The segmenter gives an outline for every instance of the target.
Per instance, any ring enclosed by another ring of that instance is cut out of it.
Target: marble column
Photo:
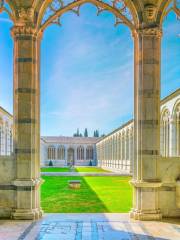
[[[67,146],[65,146],[65,150],[64,155],[65,164],[67,167],[68,163],[68,151]]]
[[[32,27],[18,26],[12,27],[12,35],[14,39],[14,126],[15,130],[14,147],[16,166],[16,178],[13,182],[16,189],[16,206],[12,215],[12,218],[17,219],[38,219],[42,214],[40,206],[40,191],[39,191],[41,182],[40,177],[40,130],[39,101],[40,103],[39,95],[40,85],[39,72],[40,40],[35,31]]]
[[[161,183],[157,175],[157,162],[159,158],[160,144],[160,64],[161,30],[157,27],[146,27],[148,28],[141,29],[134,32],[134,43],[135,55],[134,53],[135,61],[134,65],[135,67],[135,87],[134,85],[135,92],[134,107],[135,119],[134,123],[135,131],[134,129],[135,137],[135,158],[132,184],[134,187],[133,208],[130,215],[133,219],[148,220],[157,220],[161,218],[161,214],[158,203],[158,190],[161,185]]]

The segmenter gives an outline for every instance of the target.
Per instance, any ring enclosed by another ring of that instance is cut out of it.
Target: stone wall
[[[14,207],[15,207],[15,188],[12,184],[13,179],[14,181],[15,175],[15,162],[13,158],[14,157],[6,156],[1,156],[0,159],[0,218],[8,218],[10,217]]]
[[[161,158],[159,159],[157,168],[158,170],[158,176],[159,176],[162,183],[162,184],[159,190],[159,205],[163,216],[166,217],[179,217],[180,215],[180,209],[178,206],[180,203],[180,198],[177,198],[178,194],[177,189],[178,180],[180,176],[180,158],[176,157],[172,157],[168,158]]]

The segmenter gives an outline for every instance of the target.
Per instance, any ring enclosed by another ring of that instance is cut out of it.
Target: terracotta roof
[[[7,116],[8,114],[10,118],[14,118],[12,117],[14,116],[1,106],[0,107],[0,111],[4,112]]]
[[[68,144],[94,144],[100,140],[98,139],[102,139],[101,138],[93,137],[74,137],[58,136],[45,136],[41,137],[42,140],[47,143],[51,143]]]

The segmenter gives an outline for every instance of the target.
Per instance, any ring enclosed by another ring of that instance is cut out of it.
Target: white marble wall
[[[97,150],[97,157],[98,165],[105,169],[121,172],[132,173],[133,166],[134,152],[133,145],[134,147],[134,122],[130,121],[119,128],[105,137],[96,144]],[[173,157],[180,157],[180,88],[178,90],[162,100],[161,103],[161,109],[160,124],[161,128],[160,140],[161,146],[160,151],[161,156],[166,158]]]
[[[13,118],[10,114],[0,107],[0,156],[10,156],[12,154],[13,150]]]
[[[73,164],[71,165],[84,166],[89,166],[91,161],[92,165],[96,165],[96,148],[95,144],[72,144],[74,143],[69,144],[53,143],[48,143],[44,142],[41,138],[41,166],[48,166],[50,161],[52,161],[54,167],[55,166],[67,166]],[[59,146],[63,147],[64,149],[64,158],[59,159],[58,156],[58,150]],[[78,158],[78,148],[81,147],[84,149],[84,157]],[[92,147],[93,151],[93,153],[91,158],[88,158],[87,153],[87,151],[86,151],[88,147]],[[48,156],[48,149],[50,148],[54,148],[55,154],[49,154],[52,156]]]
[[[130,121],[112,133],[107,136],[102,140],[96,144],[97,150],[97,152],[98,166],[102,167],[102,168],[120,172],[129,173],[133,172],[132,171],[133,151],[133,121]]]

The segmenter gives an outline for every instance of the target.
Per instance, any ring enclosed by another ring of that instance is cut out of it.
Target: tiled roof
[[[13,118],[13,115],[11,114],[5,109],[1,106],[0,107],[0,112],[2,112],[9,116],[11,118]]]
[[[102,138],[92,137],[74,137],[58,136],[45,136],[41,137],[42,140],[47,143],[51,143],[66,144],[94,144],[100,140]]]

